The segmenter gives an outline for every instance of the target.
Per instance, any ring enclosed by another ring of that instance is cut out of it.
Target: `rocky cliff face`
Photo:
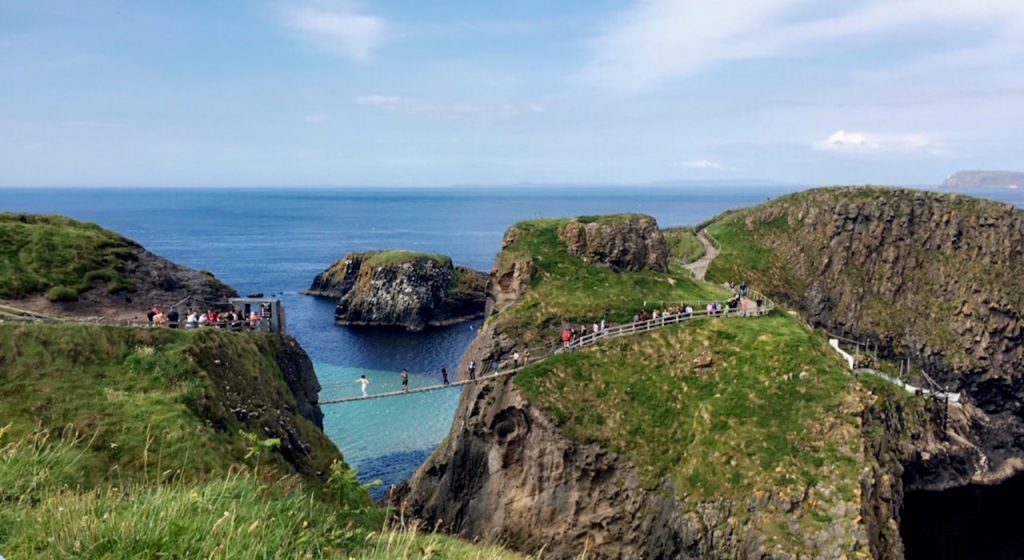
[[[563,227],[559,234],[573,255],[589,263],[606,266],[616,271],[637,271],[646,269],[661,272],[668,272],[668,249],[664,236],[654,219],[648,216],[636,215],[628,215],[610,220],[595,219],[597,220],[574,219]]]
[[[905,356],[951,390],[963,392],[963,404],[946,406],[925,399],[910,407],[901,398],[880,402],[865,409],[864,426],[869,456],[875,463],[872,474],[864,480],[864,518],[872,529],[872,549],[878,558],[903,558],[898,526],[903,494],[916,490],[941,490],[972,483],[997,484],[1024,469],[1024,296],[1013,279],[1024,273],[1024,212],[1010,206],[961,196],[892,189],[846,188],[818,190],[785,197],[754,209],[723,217],[710,228],[724,241],[725,254],[712,265],[712,277],[721,280],[747,280],[799,312],[815,326],[878,345],[883,357],[898,359]],[[745,243],[744,252],[759,259],[742,258],[729,247]]]
[[[335,263],[323,273],[317,276],[307,294],[337,299],[336,321],[340,324],[355,325],[400,326],[410,330],[421,330],[429,326],[440,326],[478,318],[483,315],[485,304],[485,275],[469,269],[453,266],[449,258],[393,252],[378,253],[354,253]]]
[[[733,267],[726,258],[712,265],[715,276],[726,280],[745,276],[783,302],[802,311],[812,324],[862,340],[875,342],[891,356],[908,356],[953,390],[965,391],[972,402],[997,422],[1016,425],[1013,431],[1024,434],[1019,418],[1024,417],[1024,293],[1017,288],[1024,269],[1024,212],[1007,205],[960,196],[892,189],[824,189],[787,197],[726,219],[760,246],[773,251],[766,266]],[[1015,453],[1024,454],[1024,446],[1015,446]]]
[[[796,558],[781,547],[766,544],[761,516],[791,515],[798,548],[812,551],[813,557],[840,557],[844,551],[869,549],[869,532],[858,520],[855,502],[837,505],[830,512],[835,522],[829,532],[800,534],[797,520],[835,498],[811,488],[799,496],[784,491],[756,493],[743,502],[682,500],[667,477],[654,487],[642,481],[638,469],[628,459],[598,444],[576,441],[566,436],[555,421],[524,397],[512,378],[465,386],[456,417],[446,442],[409,481],[388,498],[408,516],[422,520],[426,526],[469,539],[505,543],[519,551],[555,558],[577,558],[585,551],[588,558],[609,559],[684,558]],[[470,359],[482,366],[512,351],[520,341],[498,328],[496,318],[522,299],[540,271],[527,254],[502,252],[487,285],[488,320],[463,359],[458,375],[464,379]],[[620,244],[622,251],[608,251],[621,266],[649,267],[650,245],[633,241]],[[522,234],[515,226],[506,235],[502,249],[508,249]],[[753,522],[743,522],[739,519],[753,511]],[[610,232],[609,238],[626,238],[625,233]],[[569,237],[568,246],[580,237]],[[635,231],[630,224],[623,231]]]

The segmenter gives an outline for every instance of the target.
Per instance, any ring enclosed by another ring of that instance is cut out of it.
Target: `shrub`
[[[47,297],[50,301],[57,302],[66,302],[78,300],[78,293],[75,289],[64,286],[57,286],[50,289],[47,293]]]

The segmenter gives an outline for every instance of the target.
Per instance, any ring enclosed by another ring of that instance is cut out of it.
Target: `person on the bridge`
[[[740,284],[739,288],[739,292],[740,296],[745,297],[747,296],[748,288],[748,286],[745,281]]]
[[[401,383],[403,392],[408,392],[409,386],[409,373],[407,369],[403,369],[401,376]]]
[[[442,367],[441,370],[442,379],[443,385],[447,386],[451,383],[449,383],[448,371],[446,367]]]
[[[369,380],[365,375],[361,375],[361,376],[357,381],[361,387],[362,397],[368,397],[367,389],[369,384]]]
[[[572,333],[569,328],[565,328],[562,333],[562,338],[563,346],[567,348],[570,344],[572,339]]]
[[[471,360],[468,367],[468,373],[470,381],[476,379],[476,364],[475,360]]]
[[[526,348],[523,353],[523,361],[524,365],[528,364],[530,360],[530,349]]]
[[[515,351],[512,358],[513,360],[513,368],[518,368],[520,365],[520,361],[521,357],[519,352]]]
[[[170,311],[167,315],[168,325],[169,327],[174,329],[179,328],[179,324],[180,316],[178,311],[176,307],[172,307]]]

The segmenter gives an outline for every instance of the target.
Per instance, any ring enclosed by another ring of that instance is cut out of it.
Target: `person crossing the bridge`
[[[476,364],[475,360],[471,360],[468,367],[468,374],[470,380],[475,380],[476,376]]]
[[[403,369],[401,376],[401,383],[403,392],[408,392],[409,388],[409,373],[407,369]]]
[[[362,397],[368,397],[368,393],[367,389],[369,384],[369,381],[366,375],[361,375],[357,382],[361,387]]]
[[[448,386],[450,384],[449,382],[448,371],[446,367],[442,367],[441,369],[442,381],[444,386]]]
[[[513,368],[519,368],[520,364],[521,356],[519,352],[515,351],[512,356],[513,362]]]

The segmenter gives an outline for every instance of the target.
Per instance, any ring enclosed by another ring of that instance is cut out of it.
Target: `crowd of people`
[[[234,330],[242,330],[246,329],[259,330],[263,319],[258,312],[254,310],[247,316],[233,309],[227,311],[219,312],[211,309],[204,312],[188,308],[184,316],[179,313],[177,307],[173,307],[165,314],[159,306],[154,306],[147,310],[146,315],[149,325],[153,327],[170,328],[187,328],[216,327]]]

